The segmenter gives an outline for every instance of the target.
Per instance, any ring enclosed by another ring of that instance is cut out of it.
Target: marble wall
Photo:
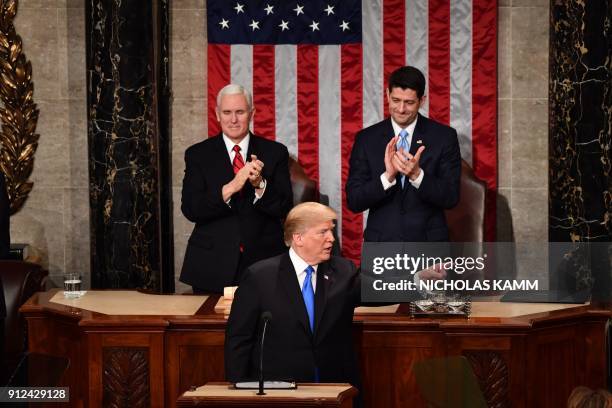
[[[548,209],[548,61],[549,35],[549,0],[499,0],[498,63],[498,146],[499,162],[498,239],[503,241],[530,242],[545,242],[548,237],[548,221],[546,216]]]
[[[12,233],[18,240],[32,242],[48,258],[52,273],[79,268],[88,271],[89,261],[85,105],[84,30],[82,5],[76,0],[21,0],[17,29],[24,39],[25,52],[33,63],[35,86],[35,99],[41,110],[39,129],[41,140],[33,177],[35,182],[34,190],[23,211],[13,217]],[[522,242],[546,240],[548,235],[547,211],[548,133],[548,72],[549,0],[499,0],[499,44],[498,48],[499,116],[498,126],[500,207],[498,217],[499,239],[515,239]],[[171,0],[171,81],[173,94],[172,107],[172,172],[174,217],[175,275],[179,275],[186,245],[192,226],[180,213],[180,193],[184,168],[183,153],[188,146],[203,139],[207,135],[205,74],[206,62],[206,37],[205,0]],[[50,31],[57,32],[53,53],[44,50]],[[46,62],[63,54],[64,65],[49,67]],[[65,168],[63,182],[58,186],[52,174],[60,171],[57,167]],[[66,111],[65,121],[59,120],[57,110]],[[187,288],[177,283],[177,293]],[[61,88],[51,93],[46,88]],[[51,79],[59,76],[64,82]],[[64,135],[59,124],[67,129]]]

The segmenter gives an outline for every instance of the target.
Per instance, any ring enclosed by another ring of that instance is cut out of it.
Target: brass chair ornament
[[[28,181],[33,169],[34,155],[38,146],[39,135],[36,130],[39,113],[36,105],[33,101],[33,87],[31,62],[27,60],[23,52],[21,36],[17,35],[13,22],[17,12],[18,0],[0,0],[0,119],[1,123],[0,140],[0,169],[5,175],[10,204],[10,213],[14,214],[22,207],[33,187],[33,182]]]

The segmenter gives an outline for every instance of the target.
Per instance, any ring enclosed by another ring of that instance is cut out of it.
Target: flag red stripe
[[[275,54],[273,45],[253,45],[253,102],[256,109],[256,113],[254,117],[254,131],[259,135],[274,140],[275,136],[275,82],[274,78],[275,62]]]
[[[307,175],[318,183],[319,179],[319,147],[318,143],[319,133],[319,119],[318,112],[319,106],[318,83],[318,46],[314,45],[298,45],[297,52],[297,105],[298,127],[298,158]]]
[[[497,85],[496,81],[497,61],[497,3],[486,0],[473,0],[472,54],[473,52],[472,79],[472,138],[473,164],[475,175],[486,182],[488,187],[486,204],[485,235],[485,241],[495,241],[497,173]]]
[[[362,63],[362,44],[348,44],[341,46],[341,173],[341,187],[345,186],[348,175],[350,153],[352,149],[356,133],[360,130],[363,119],[363,104],[354,102],[362,100],[363,81],[362,74],[363,70]],[[363,226],[363,215],[351,212],[347,207],[345,189],[342,187],[342,252],[344,256],[359,265],[360,261]]]
[[[442,123],[449,124],[450,120],[450,3],[446,0],[429,0],[429,56],[428,60],[429,86],[429,117]]]
[[[208,115],[208,135],[215,135],[220,132],[220,127],[216,119],[216,98],[217,94],[221,88],[229,83],[231,74],[230,67],[230,62],[231,46],[219,44],[208,44],[207,51],[207,69]]]
[[[395,70],[405,64],[405,0],[384,0],[383,5],[383,52],[382,56],[383,66],[383,75],[382,82],[386,88],[389,76]],[[388,117],[388,105],[386,102],[386,91],[383,96],[384,115]]]

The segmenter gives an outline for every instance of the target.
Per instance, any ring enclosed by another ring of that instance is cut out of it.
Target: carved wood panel
[[[467,350],[462,353],[468,360],[472,368],[488,407],[493,408],[510,408],[509,389],[509,370],[506,362],[500,353],[496,351],[480,350]]]
[[[103,352],[103,406],[113,408],[129,408],[150,407],[149,355],[147,348],[143,348],[104,347]]]

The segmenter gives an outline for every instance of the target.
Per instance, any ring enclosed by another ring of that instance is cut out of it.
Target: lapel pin
[[[418,144],[422,144],[422,140],[420,139],[415,142]]]
[[[329,279],[328,275],[324,274],[323,277],[324,275],[324,279],[328,280]]]

